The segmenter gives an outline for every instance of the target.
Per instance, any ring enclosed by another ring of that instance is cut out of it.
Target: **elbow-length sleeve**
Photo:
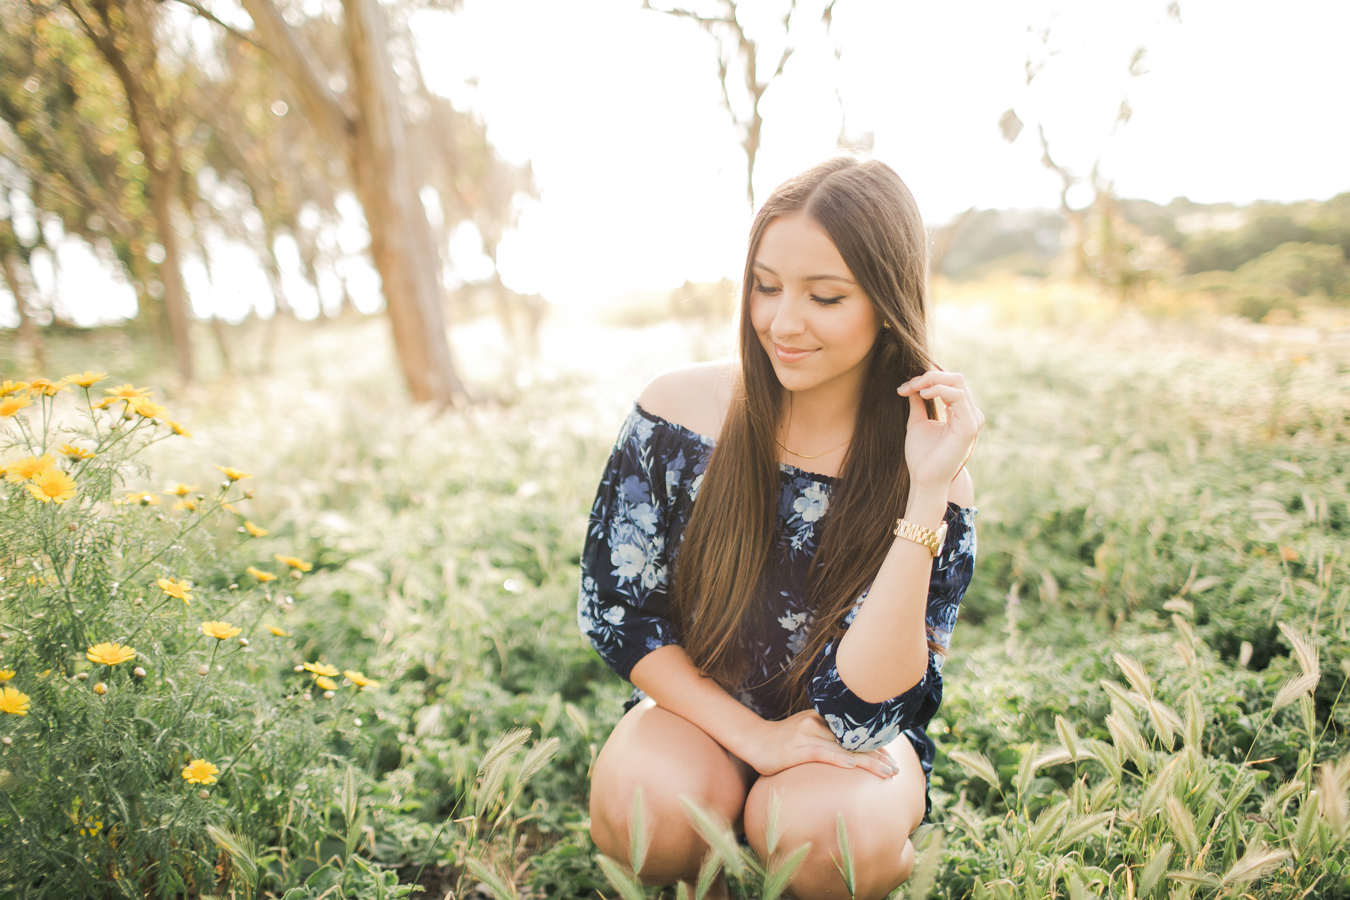
[[[824,647],[809,685],[809,699],[844,748],[851,751],[863,752],[887,745],[908,729],[925,727],[939,708],[942,698],[941,655],[930,649],[927,669],[918,683],[900,695],[875,703],[862,700],[843,683],[837,668],[838,639]],[[973,520],[976,510],[949,503],[945,519],[948,525],[948,532],[942,549],[933,561],[925,618],[933,641],[945,649],[949,646],[960,603],[972,577],[976,550]],[[866,597],[865,592],[844,620],[850,625]]]
[[[627,681],[634,665],[649,652],[680,640],[670,614],[668,589],[671,557],[698,482],[690,477],[703,470],[678,442],[662,432],[671,426],[635,407],[623,426],[603,474],[591,512],[581,560],[581,580],[578,601],[578,626],[608,666]]]

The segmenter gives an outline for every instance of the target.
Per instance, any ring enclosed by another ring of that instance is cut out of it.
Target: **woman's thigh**
[[[847,887],[834,862],[842,860],[836,836],[836,818],[843,813],[855,870],[855,893],[858,898],[881,898],[909,877],[914,855],[907,836],[922,822],[926,803],[926,780],[913,745],[904,735],[887,747],[901,771],[887,780],[864,771],[817,763],[799,765],[757,780],[748,794],[745,810],[746,838],[761,859],[766,858],[768,815],[773,792],[781,795],[779,855],[809,842],[812,847],[791,885],[790,893],[801,900],[848,897]]]
[[[646,883],[661,884],[694,877],[707,847],[689,823],[680,800],[684,796],[722,817],[738,829],[754,772],[695,725],[645,699],[623,716],[601,750],[592,773],[590,807],[592,837],[600,851],[622,862],[629,862],[629,839],[635,792],[641,787],[650,846],[641,874]]]

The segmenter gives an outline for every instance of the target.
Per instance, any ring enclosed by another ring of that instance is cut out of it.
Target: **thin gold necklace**
[[[835,447],[816,455],[809,455],[793,451],[775,437],[774,439],[780,448],[790,454],[800,458],[810,460],[815,459],[833,452],[841,448],[850,442],[851,437]]]

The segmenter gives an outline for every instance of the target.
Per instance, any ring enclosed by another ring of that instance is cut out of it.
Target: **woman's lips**
[[[787,347],[774,343],[774,351],[779,360],[786,363],[792,363],[800,361],[816,351],[812,350]]]

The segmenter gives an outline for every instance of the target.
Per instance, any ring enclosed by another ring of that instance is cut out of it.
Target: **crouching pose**
[[[934,747],[924,729],[942,701],[941,665],[975,558],[973,487],[965,466],[983,419],[961,375],[941,370],[930,358],[927,339],[927,242],[913,197],[895,172],[881,162],[838,157],[787,181],[768,198],[752,225],[739,314],[739,350],[734,362],[695,365],[661,374],[645,388],[623,426],[594,501],[582,562],[579,625],[611,669],[635,685],[633,699],[598,756],[591,781],[591,835],[603,854],[625,861],[636,789],[641,788],[652,841],[639,876],[649,885],[694,881],[707,849],[681,806],[682,796],[725,818],[764,860],[770,799],[778,794],[782,847],[811,846],[787,891],[799,900],[847,897],[835,830],[840,813],[847,825],[858,900],[884,897],[909,876],[915,855],[908,837],[926,816]]]

